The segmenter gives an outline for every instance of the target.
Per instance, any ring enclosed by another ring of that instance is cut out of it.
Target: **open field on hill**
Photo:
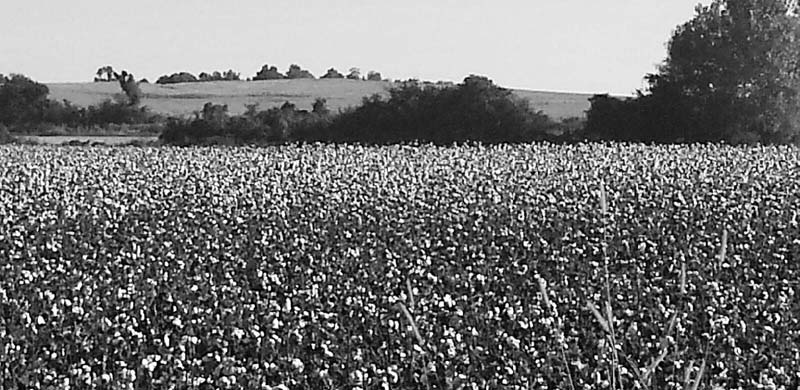
[[[377,94],[383,94],[392,83],[348,80],[313,80],[297,79],[288,80],[186,83],[162,85],[154,84],[142,84],[141,88],[144,95],[143,103],[156,113],[176,115],[189,115],[202,108],[205,103],[228,104],[230,113],[239,114],[245,112],[245,104],[259,103],[262,109],[280,105],[287,101],[294,103],[300,108],[310,110],[315,99],[319,97],[326,98],[329,107],[334,111],[361,104],[361,98]],[[592,95],[519,90],[514,90],[519,96],[529,99],[533,106],[556,119],[571,117],[583,117],[589,106],[588,98]],[[90,83],[58,83],[48,84],[50,91],[49,99],[60,100],[66,99],[81,106],[96,104],[121,92],[117,83]]]
[[[696,377],[701,388],[796,388],[800,382],[800,224],[800,148],[784,147],[573,145],[538,144],[514,146],[415,147],[291,146],[261,148],[85,148],[0,146],[0,388],[86,388],[333,389],[345,388],[560,389],[609,388],[611,367],[622,388],[635,388],[636,380],[658,389],[684,389]]]

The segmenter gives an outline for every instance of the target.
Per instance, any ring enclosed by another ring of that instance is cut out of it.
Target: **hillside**
[[[316,98],[321,97],[326,98],[330,109],[336,110],[358,105],[363,97],[379,94],[384,94],[391,83],[347,80],[304,80],[286,80],[188,83],[164,85],[152,84],[142,84],[141,88],[144,95],[143,104],[149,107],[153,112],[174,115],[190,115],[208,102],[228,105],[230,113],[237,114],[245,112],[245,104],[258,103],[262,109],[282,104],[288,100],[301,108],[309,109]],[[523,90],[513,90],[519,96],[529,99],[533,106],[555,119],[580,116],[584,116],[589,106],[588,98],[593,95]],[[88,83],[58,83],[48,84],[51,99],[58,100],[66,99],[75,104],[82,106],[92,105],[111,98],[121,92],[117,83]]]

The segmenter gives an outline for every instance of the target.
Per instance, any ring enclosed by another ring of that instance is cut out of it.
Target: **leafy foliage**
[[[308,71],[303,69],[297,64],[291,64],[286,74],[286,78],[291,79],[315,79],[314,75]]]
[[[212,144],[272,144],[305,139],[318,132],[329,123],[329,111],[325,106],[325,99],[317,99],[313,106],[314,111],[298,110],[293,104],[286,102],[283,106],[261,111],[257,110],[257,105],[250,105],[244,115],[230,117],[225,106],[207,103],[201,112],[192,120],[170,118],[160,138],[162,142],[173,145]]]
[[[331,68],[327,70],[326,74],[320,77],[322,79],[343,79],[345,75],[343,75],[334,68]]]
[[[794,143],[800,141],[800,85],[800,23],[781,0],[750,0],[738,1],[716,0],[707,6],[699,6],[693,19],[678,28],[670,41],[668,57],[658,74],[648,75],[649,91],[625,102],[612,102],[606,97],[596,97],[591,116],[602,121],[589,120],[589,127],[599,138],[667,142],[727,141],[732,142]],[[622,129],[614,129],[621,121]]]
[[[361,72],[359,68],[355,67],[351,68],[350,68],[349,72],[346,78],[352,80],[361,80]]]
[[[388,101],[379,96],[364,99],[361,106],[338,115],[320,138],[314,140],[334,142],[358,142],[382,144],[415,141],[443,144],[456,142],[477,141],[492,143],[505,142],[524,142],[547,138],[547,131],[557,126],[547,116],[532,109],[527,101],[515,97],[511,91],[498,87],[485,77],[471,76],[455,87],[439,86],[425,86],[415,81],[410,81],[391,88]]]
[[[110,82],[115,80],[114,75],[114,70],[112,66],[108,65],[99,68],[96,72],[94,80],[96,82]]]
[[[253,80],[268,80],[283,79],[287,77],[279,72],[275,66],[270,66],[266,63],[262,68],[253,78]]]
[[[382,81],[383,79],[380,72],[373,71],[369,71],[366,79],[369,81]]]
[[[32,123],[38,122],[48,103],[47,97],[49,90],[47,86],[34,81],[22,75],[15,74],[5,79],[4,83],[0,84],[0,123],[8,126]]]
[[[192,74],[187,72],[179,72],[168,76],[166,75],[161,76],[156,82],[158,84],[173,84],[180,83],[199,82],[198,78]]]
[[[334,115],[326,108],[324,99],[317,99],[313,106],[313,111],[298,110],[288,102],[282,107],[258,113],[252,110],[219,126],[209,126],[206,118],[198,116],[195,120],[171,120],[162,139],[166,143],[182,145],[207,142],[209,138],[222,137],[236,143],[315,142],[386,144],[418,141],[442,144],[477,141],[489,143],[514,142],[526,142],[545,139],[568,141],[578,133],[571,125],[555,123],[542,113],[532,109],[527,100],[518,99],[511,91],[498,87],[485,77],[471,76],[455,87],[444,84],[424,84],[414,81],[409,81],[391,89],[388,101],[377,95],[363,100],[361,106]],[[198,126],[198,131],[191,130],[191,126]],[[243,125],[247,131],[239,130]]]
[[[240,74],[233,71],[233,70],[229,70],[222,73],[215,71],[210,74],[205,72],[200,73],[198,76],[198,81],[202,82],[215,81],[236,81],[240,80]]]
[[[138,106],[141,101],[142,93],[135,78],[133,74],[129,74],[127,71],[123,70],[121,74],[114,73],[114,77],[118,82],[126,97],[130,106]]]
[[[757,147],[534,144],[521,146],[421,147],[294,146],[275,148],[75,148],[6,146],[0,149],[0,346],[0,387],[11,390],[26,388],[355,388],[566,388],[564,366],[569,367],[577,388],[609,388],[607,351],[613,348],[628,357],[620,388],[635,388],[633,368],[647,366],[664,341],[668,351],[652,379],[654,389],[683,389],[704,356],[710,362],[700,388],[794,388],[798,385],[800,313],[797,309],[800,248],[798,227],[800,151],[790,147]],[[607,253],[619,346],[604,344],[603,331],[586,306],[603,295],[602,252]],[[606,182],[605,208],[598,207],[599,180]],[[552,327],[559,321],[565,330],[558,338]],[[536,280],[548,280],[544,295]],[[563,344],[567,362],[557,352]]]

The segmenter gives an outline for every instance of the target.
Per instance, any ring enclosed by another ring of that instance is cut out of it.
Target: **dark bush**
[[[331,68],[327,70],[326,74],[320,77],[322,79],[343,79],[344,75],[339,72],[334,68]]]
[[[361,73],[359,68],[354,67],[350,69],[348,74],[345,78],[352,80],[361,80]]]
[[[0,144],[6,144],[13,143],[17,141],[15,137],[13,137],[8,128],[4,124],[0,123]]]
[[[204,107],[203,111],[191,120],[173,118],[169,120],[160,138],[166,144],[180,145],[201,144],[270,144],[304,140],[329,123],[329,116],[323,101],[318,100],[314,105],[316,112],[309,112],[305,110],[299,110],[292,104],[288,102],[282,106],[260,111],[257,109],[257,105],[249,105],[244,115],[228,116],[227,107],[208,103]]]
[[[100,126],[110,124],[131,124],[152,123],[156,118],[151,115],[145,107],[139,107],[128,104],[123,98],[118,97],[114,100],[106,100],[97,105],[90,106],[85,112],[84,126]]]
[[[253,78],[253,80],[269,80],[282,79],[287,78],[279,72],[275,66],[270,66],[266,63],[262,68]]]
[[[171,84],[192,82],[196,82],[199,80],[195,76],[190,73],[186,72],[182,72],[176,73],[168,76],[166,75],[160,76],[156,83],[159,84]]]
[[[220,71],[215,71],[210,74],[205,72],[200,73],[198,76],[198,81],[202,82],[215,81],[236,81],[240,80],[240,75],[232,70],[228,70],[223,73],[218,72]]]
[[[430,142],[444,144],[456,142],[479,141],[488,143],[509,142],[524,142],[548,138],[548,132],[558,126],[545,115],[531,108],[527,100],[518,98],[509,90],[495,86],[487,77],[471,76],[455,87],[439,86],[425,86],[415,81],[406,82],[390,90],[388,100],[376,95],[365,99],[360,107],[345,112],[334,119],[321,138],[313,140],[336,142],[391,143],[414,141]]]
[[[23,75],[10,75],[0,87],[0,122],[9,126],[14,125],[39,122],[48,104],[47,96],[49,92],[48,86],[36,82]]]
[[[297,64],[292,64],[286,74],[286,78],[291,79],[315,79],[314,75],[308,71],[303,69]]]

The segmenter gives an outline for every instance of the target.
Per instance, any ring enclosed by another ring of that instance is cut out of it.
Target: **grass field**
[[[118,148],[1,146],[0,160],[0,388],[227,389],[570,389],[639,388],[666,389],[794,389],[800,384],[800,215],[800,149],[792,147],[573,145],[532,144],[515,146],[421,147],[290,146],[258,148]]]
[[[140,85],[144,95],[143,103],[156,113],[179,115],[188,115],[202,108],[205,103],[228,104],[230,112],[236,114],[244,112],[246,104],[259,103],[261,108],[268,108],[290,101],[302,109],[309,109],[317,97],[327,98],[328,106],[334,111],[360,104],[362,98],[376,94],[384,94],[390,83],[346,80],[273,80],[275,81],[186,83],[169,85],[147,84]],[[578,94],[516,90],[515,93],[530,100],[533,106],[556,119],[571,117],[582,117],[589,107],[588,94]],[[48,84],[51,99],[59,100],[66,99],[78,105],[85,106],[96,104],[121,92],[117,83],[90,83],[60,83]]]

